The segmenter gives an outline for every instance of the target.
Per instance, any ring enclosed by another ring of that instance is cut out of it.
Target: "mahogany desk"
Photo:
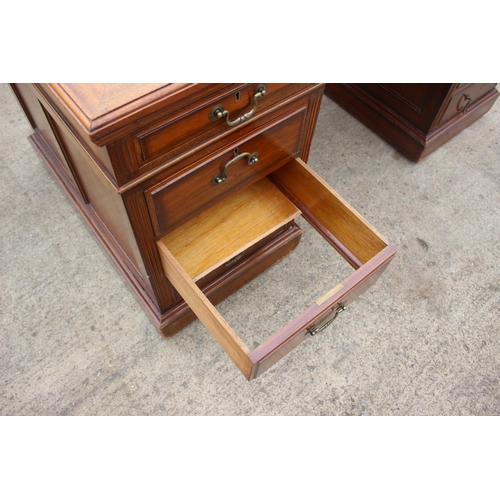
[[[376,281],[394,255],[396,249],[306,164],[324,87],[318,84],[13,84],[13,88],[34,130],[29,140],[158,329],[165,336],[172,335],[198,317],[248,380],[258,376],[301,342],[326,327],[348,304]],[[294,220],[300,213],[353,268],[352,273],[312,303],[303,313],[251,351],[213,306],[293,250],[299,243],[302,232]]]

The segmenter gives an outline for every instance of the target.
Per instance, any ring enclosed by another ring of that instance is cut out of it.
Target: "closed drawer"
[[[455,116],[466,114],[474,104],[477,101],[491,90],[495,88],[496,84],[477,83],[466,86],[463,84],[459,84],[458,91],[454,94],[439,121],[439,124],[443,124]]]
[[[248,380],[257,377],[306,339],[310,338],[330,324],[352,301],[375,282],[392,259],[396,251],[367,221],[343,200],[336,192],[300,159],[294,159],[261,181],[271,181],[274,185],[267,200],[270,217],[278,203],[287,206],[290,201],[302,215],[353,268],[354,272],[321,296],[301,314],[251,351],[210,302],[197,285],[187,269],[179,260],[177,251],[165,240],[157,241],[166,276],[209,331]],[[247,230],[251,232],[253,225],[252,204],[243,203],[240,210],[234,213],[235,218],[243,217],[247,219]],[[209,209],[203,226],[216,227],[218,218],[211,220]],[[224,242],[228,225],[215,239]],[[266,209],[261,207],[259,218],[265,218]],[[214,242],[213,251],[219,246]],[[210,253],[211,249],[207,247],[206,252]],[[203,232],[203,227],[196,230]],[[190,233],[186,226],[186,234]],[[294,212],[292,207],[290,215]]]
[[[260,128],[244,140],[233,143],[217,155],[187,171],[179,176],[175,175],[146,190],[145,194],[151,217],[157,236],[161,236],[168,230],[174,227],[184,220],[240,187],[258,180],[283,164],[289,159],[300,154],[301,140],[302,135],[301,131],[306,115],[306,104],[292,113]]]
[[[235,85],[229,90],[225,90],[212,97],[168,117],[141,130],[133,136],[132,141],[139,168],[145,169],[151,161],[156,160],[155,164],[166,162],[215,137],[231,131],[259,116],[277,103],[311,86],[300,84],[286,84],[272,83],[270,84],[255,84]]]

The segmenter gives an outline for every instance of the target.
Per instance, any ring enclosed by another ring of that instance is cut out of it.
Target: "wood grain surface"
[[[191,278],[196,281],[242,252],[274,231],[300,215],[300,211],[267,179],[263,178],[246,189],[238,192],[207,210],[200,213],[162,238],[162,241],[169,249]]]

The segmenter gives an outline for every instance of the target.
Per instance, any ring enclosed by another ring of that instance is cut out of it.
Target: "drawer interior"
[[[160,240],[162,245],[166,246],[191,278],[196,282],[218,267],[235,258],[253,245],[300,215],[300,211],[266,177],[219,202],[210,208],[203,211],[169,233]]]
[[[376,230],[322,179],[300,159],[295,159],[252,186],[241,191],[235,199],[235,205],[242,203],[235,214],[246,221],[241,223],[241,228],[236,231],[234,219],[222,225],[221,218],[225,216],[222,202],[216,215],[211,215],[213,207],[195,222],[181,226],[175,239],[169,239],[170,234],[158,241],[162,261],[166,276],[205,326],[249,380],[258,376],[289,352],[302,341],[314,334],[331,321],[353,300],[374,283],[386,268],[396,251]],[[274,229],[278,225],[300,214],[354,269],[353,273],[318,298],[302,313],[251,351],[228,324],[197,286],[194,279],[199,273],[207,272],[245,247]],[[205,259],[204,255],[183,249],[182,237],[191,238],[191,243],[185,242],[192,249],[198,235],[207,233],[207,253],[214,253],[214,257],[199,267],[197,261]],[[220,242],[228,239],[227,249],[219,250]],[[255,196],[262,200],[253,206]],[[264,193],[261,197],[256,191]]]

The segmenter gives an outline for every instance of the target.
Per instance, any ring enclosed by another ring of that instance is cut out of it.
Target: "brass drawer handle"
[[[468,111],[468,107],[471,102],[472,102],[472,99],[469,94],[464,94],[460,100],[457,106],[457,110],[462,112],[462,114],[464,114]],[[466,102],[465,103],[465,105],[461,108],[460,106],[462,101]]]
[[[267,88],[267,84],[259,84],[255,90],[253,94],[253,108],[248,112],[239,117],[232,121],[229,118],[229,112],[225,110],[223,105],[219,104],[213,107],[209,114],[209,118],[211,121],[215,121],[225,116],[227,125],[232,127],[240,124],[249,119],[255,112],[257,108],[258,104],[258,99],[266,94]]]
[[[333,317],[323,325],[320,327],[315,328],[311,330],[308,330],[308,331],[312,337],[313,336],[327,328],[329,325],[333,323],[333,322],[341,312],[343,312],[346,308],[344,305],[340,304],[335,313]]]
[[[258,162],[258,152],[250,153],[246,152],[244,153],[238,154],[238,149],[235,149],[233,158],[226,162],[219,173],[215,175],[211,182],[212,185],[216,185],[221,183],[227,179],[227,168],[232,164],[245,157],[248,157],[247,161],[247,165],[252,165]]]

